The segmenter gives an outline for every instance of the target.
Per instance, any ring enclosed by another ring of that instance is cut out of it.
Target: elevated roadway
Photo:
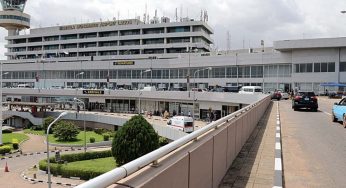
[[[283,153],[284,167],[283,165],[285,187],[345,187],[346,183],[346,129],[339,123],[332,122],[331,117],[331,111],[333,103],[340,100],[330,99],[319,97],[319,112],[312,112],[305,110],[294,111],[291,108],[291,101],[280,101],[280,108],[282,129]]]

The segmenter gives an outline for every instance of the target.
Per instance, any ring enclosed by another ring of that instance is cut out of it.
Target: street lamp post
[[[196,73],[201,71],[208,70],[208,71],[212,70],[212,67],[208,67],[206,68],[200,69],[195,71],[194,74],[194,88],[196,84]],[[196,89],[194,89],[193,92],[193,107],[192,112],[193,110],[192,116],[193,114],[193,119],[195,119],[195,100],[196,102],[195,95]]]
[[[48,181],[48,188],[51,188],[51,177],[50,168],[49,153],[50,153],[49,150],[49,139],[48,141],[49,135],[49,131],[52,125],[61,118],[67,114],[66,110],[65,112],[63,112],[51,123],[49,125],[47,129],[46,136],[47,152],[47,165]]]
[[[142,113],[141,112],[141,94],[140,85],[138,84],[139,98],[139,103],[138,114]],[[143,79],[142,74],[147,72],[151,72],[153,70],[151,69],[146,69],[148,70],[142,71],[140,73],[141,81],[141,83]]]
[[[150,69],[152,70],[152,65],[153,59],[157,59],[157,57],[155,56],[151,56],[147,57],[151,60],[151,65]],[[153,71],[151,71],[151,85],[150,85],[152,88],[153,81],[152,83]]]
[[[196,49],[192,50],[192,47],[188,46],[186,50],[186,51],[188,54],[188,64],[189,68],[188,66],[187,79],[187,86],[188,96],[190,99],[190,89],[191,91],[190,82],[190,78],[191,74],[190,76],[191,61],[191,52],[198,52],[198,49]]]
[[[84,73],[85,72],[81,72],[74,75],[74,77],[75,85],[77,82],[76,81],[76,77],[80,76],[78,75],[83,75]],[[82,85],[82,87],[83,87],[83,86]]]
[[[86,109],[85,102],[77,98],[74,98],[74,101],[78,103],[82,103],[83,105],[83,111],[84,109],[83,116],[84,116],[83,121],[84,137],[84,151],[85,153],[87,149],[86,138],[86,119],[85,121],[86,116],[85,113]]]
[[[3,119],[2,115],[3,105],[2,100],[3,102],[3,95],[2,97],[3,89],[2,84],[3,78],[2,80],[3,75],[9,74],[8,73],[10,72],[3,73],[5,74],[1,73],[3,72],[3,64],[1,61],[0,76],[1,74],[0,83],[0,119],[1,117],[0,122],[0,145],[2,145],[3,144],[2,139],[2,129]]]

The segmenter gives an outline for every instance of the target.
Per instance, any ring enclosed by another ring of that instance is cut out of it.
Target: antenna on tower
[[[147,4],[145,4],[145,12],[143,16],[143,20],[144,24],[146,23],[147,15]]]
[[[175,12],[175,17],[177,23],[178,20],[178,11],[176,7]]]
[[[180,22],[182,22],[182,15],[183,9],[183,5],[181,5],[180,10]]]
[[[120,11],[118,11],[118,16],[117,20],[120,20]]]
[[[203,19],[203,12],[201,8],[200,17],[200,21],[204,20]]]
[[[227,53],[230,51],[231,47],[231,38],[230,33],[231,32],[227,31]]]

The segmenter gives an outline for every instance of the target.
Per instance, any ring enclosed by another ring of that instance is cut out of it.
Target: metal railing
[[[202,135],[223,125],[235,119],[243,113],[248,111],[269,98],[266,97],[250,105],[216,121],[211,123],[208,125],[198,130],[175,141],[171,143],[149,153],[120,167],[118,167],[108,172],[90,180],[76,187],[79,188],[85,188],[96,187],[100,188],[109,186],[118,181],[136,172],[146,166],[152,163],[156,164],[158,160],[173,151],[183,146],[191,141],[196,140]]]

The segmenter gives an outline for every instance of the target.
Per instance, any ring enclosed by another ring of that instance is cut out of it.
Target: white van
[[[262,88],[259,86],[244,86],[239,90],[239,94],[261,94],[262,92]]]
[[[30,88],[29,84],[18,84],[18,86],[16,87],[21,88]]]
[[[180,116],[173,116],[167,123],[167,125],[175,129],[177,129],[187,133],[190,133],[194,131],[194,121],[192,117]]]
[[[147,86],[149,87],[145,87],[140,91],[156,91],[156,88],[153,86]]]

